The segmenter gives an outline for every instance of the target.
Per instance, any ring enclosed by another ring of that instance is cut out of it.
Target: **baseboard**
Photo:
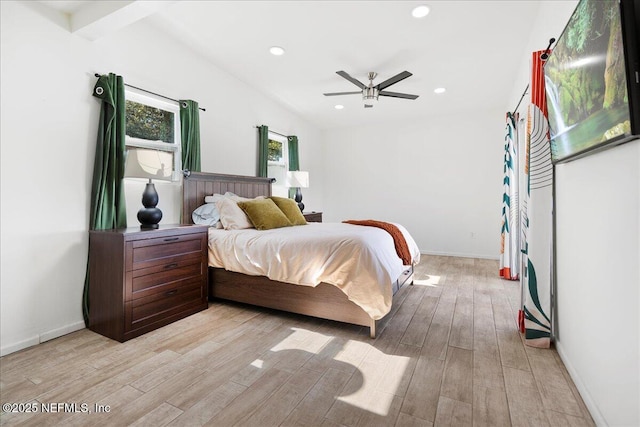
[[[85,328],[84,322],[80,321],[49,331],[47,331],[39,335],[34,336],[22,341],[0,348],[0,356],[4,356],[42,343],[59,337]]]
[[[24,349],[38,344],[40,343],[40,336],[34,336],[25,340],[5,346],[0,348],[0,356],[4,356]]]
[[[559,356],[562,361],[582,398],[594,421],[597,426],[604,426],[608,425],[605,419],[599,410],[587,388],[585,386],[577,372],[570,361],[567,357],[559,341],[555,341],[555,347]]]
[[[42,343],[59,337],[85,328],[85,324],[83,320],[54,330],[43,333],[40,336],[40,343]]]
[[[428,251],[421,251],[421,254],[427,255],[442,256],[458,257],[465,258],[490,259],[488,260],[499,260],[499,256],[490,256],[482,254],[477,254],[455,253],[446,252]]]

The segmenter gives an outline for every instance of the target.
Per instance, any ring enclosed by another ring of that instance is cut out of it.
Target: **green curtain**
[[[111,73],[99,77],[92,94],[101,100],[101,108],[98,125],[91,195],[90,224],[90,229],[95,230],[122,228],[127,227],[125,201],[123,181],[125,162],[125,135],[126,127],[124,82],[122,77]],[[88,327],[89,301],[89,267],[88,260],[83,293],[83,315],[85,323]]]
[[[180,115],[181,127],[182,169],[197,172],[201,172],[200,130],[199,117],[199,108],[197,102],[190,100],[180,100]]]
[[[299,169],[298,137],[296,136],[288,136],[288,145],[289,167],[289,171],[298,171]],[[295,198],[296,188],[289,188],[289,198]]]
[[[264,125],[258,127],[258,177],[267,177],[268,153],[268,146],[269,142],[268,131],[268,126]]]

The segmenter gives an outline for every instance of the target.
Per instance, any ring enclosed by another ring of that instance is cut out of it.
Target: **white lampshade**
[[[286,181],[287,187],[300,188],[309,188],[309,173],[306,171],[288,171],[287,174],[287,179]]]
[[[173,153],[159,150],[140,148],[129,148],[126,161],[124,177],[132,178],[141,178],[171,181],[172,177],[173,163]]]

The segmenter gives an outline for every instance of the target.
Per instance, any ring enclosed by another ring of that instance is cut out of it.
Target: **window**
[[[178,104],[142,94],[127,88],[125,92],[126,116],[126,136],[125,143],[127,147],[138,147],[156,149],[173,153],[173,181],[179,180],[182,169],[181,160],[180,112]]]
[[[267,176],[277,179],[272,185],[272,192],[274,196],[288,197],[288,189],[286,186],[286,174],[288,170],[288,149],[287,138],[271,132],[269,132],[269,137],[267,163]]]

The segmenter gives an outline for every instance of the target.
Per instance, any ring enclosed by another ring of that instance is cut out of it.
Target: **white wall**
[[[17,2],[1,1],[1,27],[1,210],[0,353],[5,354],[83,327],[81,301],[87,255],[90,194],[99,107],[99,102],[91,95],[96,79],[92,74],[111,72],[124,76],[125,82],[172,97],[196,99],[207,111],[200,114],[203,171],[251,175],[256,173],[256,124],[267,124],[277,132],[299,135],[301,167],[310,171],[314,184],[304,194],[307,207],[322,210],[322,157],[319,132],[297,116],[204,60],[186,48],[165,37],[156,29],[140,22],[94,42],[69,34],[67,17],[49,10],[35,2]],[[164,216],[163,223],[179,222],[180,185],[160,182],[157,187]],[[143,183],[127,183],[126,191],[129,226],[137,226],[136,213],[140,206]]]
[[[640,426],[640,186],[640,139],[556,167],[557,269],[557,348],[590,408],[594,419],[612,426]]]
[[[578,388],[592,416],[598,425],[624,426],[640,426],[640,282],[640,201],[640,142],[636,141],[560,165],[556,168],[557,330],[556,347],[575,384]],[[531,51],[545,49],[550,37],[559,37],[577,3],[573,1],[542,2],[526,52],[520,60],[522,64],[513,88],[514,104],[505,106],[513,109],[529,79]],[[522,105],[526,106],[530,98],[528,94]],[[526,110],[521,107],[520,112],[526,114]]]
[[[323,203],[326,220],[335,221],[370,218],[401,223],[409,230],[423,253],[490,258],[498,258],[501,207],[504,134],[504,110],[465,112],[453,115],[427,117],[422,123],[412,124],[400,123],[326,131],[324,144],[325,170],[325,191]]]

